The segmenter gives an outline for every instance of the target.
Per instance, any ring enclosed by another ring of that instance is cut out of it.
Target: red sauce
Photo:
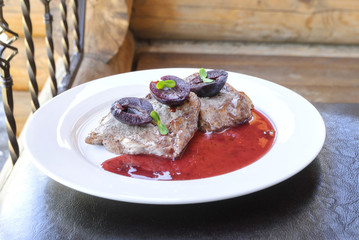
[[[252,110],[253,116],[249,122],[217,133],[209,133],[197,132],[188,145],[181,158],[175,160],[162,158],[156,156],[146,155],[123,155],[105,161],[102,166],[105,170],[125,176],[158,180],[184,180],[197,179],[215,176],[231,172],[249,165],[262,157],[272,147],[275,137],[275,131],[273,126],[269,120],[262,114],[256,110]]]

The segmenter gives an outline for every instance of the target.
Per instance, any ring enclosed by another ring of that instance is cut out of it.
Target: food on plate
[[[187,180],[211,177],[235,171],[251,164],[263,156],[271,147],[275,138],[275,131],[273,126],[269,120],[262,114],[256,110],[253,110],[253,117],[247,123],[222,131],[209,134],[204,132],[197,131],[195,135],[191,140],[180,158],[173,160],[153,156],[143,155],[122,155],[109,159],[102,163],[102,168],[108,171],[125,176],[145,179],[162,180]]]
[[[154,98],[160,102],[169,106],[177,106],[182,104],[188,96],[190,92],[190,88],[189,84],[182,79],[178,77],[170,75],[166,76],[161,77],[161,81],[154,81],[150,83],[150,91]],[[174,82],[173,86],[169,87],[165,85],[165,81],[169,81],[169,80]],[[158,86],[158,85],[163,82],[164,84],[162,88]]]
[[[113,103],[111,109],[111,113],[116,119],[125,124],[132,125],[142,125],[150,123],[152,119],[150,115],[153,110],[152,104],[145,99],[141,98],[133,97],[123,98],[118,100]]]
[[[220,82],[220,84],[212,86],[218,90],[216,94],[210,97],[200,94],[201,108],[199,118],[199,131],[209,132],[218,131],[244,123],[250,119],[252,115],[251,111],[253,108],[252,102],[246,94],[235,89],[231,85],[226,82],[228,74],[222,70],[207,71],[207,78],[216,79],[215,81],[208,83],[199,83],[198,85],[214,84],[212,82]],[[191,91],[194,89],[193,84],[199,82],[201,78],[199,73],[195,73],[183,79],[191,84]]]
[[[218,131],[244,123],[250,119],[252,115],[251,110],[253,107],[252,103],[249,98],[247,98],[245,94],[236,90],[232,86],[227,83],[221,90],[217,96],[211,97],[200,98],[201,104],[201,108],[199,116],[199,131],[209,132]]]
[[[149,154],[173,159],[179,157],[185,147],[198,129],[198,118],[200,106],[199,98],[194,93],[190,93],[181,106],[177,106],[174,112],[171,107],[157,101],[151,94],[146,96],[146,100],[153,106],[153,110],[157,112],[160,117],[161,123],[165,125],[168,129],[168,135],[161,135],[156,124],[150,123],[140,126],[133,126],[120,122],[110,113],[104,116],[97,127],[91,131],[85,140],[86,143],[93,144],[103,144],[107,150],[116,154]]]
[[[235,89],[227,83],[228,73],[223,70],[214,70],[206,72],[202,67],[198,72],[183,79],[172,75],[163,76],[157,81],[149,82],[149,94],[144,98],[129,97],[120,99],[114,102],[109,113],[102,118],[98,126],[91,131],[85,141],[90,144],[103,144],[108,151],[121,155],[117,157],[106,161],[101,166],[106,170],[127,176],[144,177],[171,180],[185,180],[213,176],[237,169],[254,161],[264,154],[271,146],[274,140],[274,129],[270,122],[261,114],[254,109],[252,102],[246,94]],[[243,154],[238,154],[236,150],[243,151]],[[250,149],[243,150],[251,145]]]
[[[193,74],[185,79],[190,85],[191,91],[197,94],[197,96],[202,97],[211,97],[217,95],[219,92],[223,87],[226,82],[228,77],[228,73],[226,71],[222,70],[214,70],[206,72],[205,69],[201,68],[198,72]]]

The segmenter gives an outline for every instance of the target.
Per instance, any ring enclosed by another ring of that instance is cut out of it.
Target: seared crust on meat
[[[254,107],[249,97],[242,92],[236,90],[230,85],[227,82],[225,85],[219,93],[219,94],[213,97],[206,97],[200,98],[201,104],[201,108],[199,118],[199,131],[210,132],[217,131],[244,123],[249,120],[252,115],[251,110]]]
[[[150,154],[168,158],[175,158],[179,157],[185,147],[198,129],[198,119],[201,104],[199,98],[192,91],[186,100],[183,105],[175,107],[174,110],[156,100],[149,94],[146,98],[153,106],[154,110],[159,114],[161,121],[168,128],[169,133],[164,136],[160,134],[157,126],[151,123],[144,126],[130,126],[117,121],[110,112],[102,118],[98,126],[90,132],[84,142],[91,144],[103,144],[107,150],[116,154]]]

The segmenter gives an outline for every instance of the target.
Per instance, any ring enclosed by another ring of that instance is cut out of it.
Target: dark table
[[[113,201],[92,196],[70,189],[52,180],[41,172],[25,157],[20,158],[0,195],[0,239],[250,239],[359,239],[359,104],[315,104],[326,124],[327,136],[324,147],[316,159],[302,171],[290,179],[272,187],[249,195],[222,201],[201,204],[164,206],[135,204]]]

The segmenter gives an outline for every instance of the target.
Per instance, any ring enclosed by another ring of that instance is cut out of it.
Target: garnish
[[[166,126],[165,125],[161,123],[160,118],[157,112],[156,111],[152,111],[150,114],[150,115],[152,118],[157,124],[159,131],[162,135],[166,135],[168,134],[168,130]]]
[[[182,105],[189,95],[190,93],[190,87],[189,83],[178,77],[173,75],[167,75],[161,77],[159,81],[151,81],[149,87],[151,95],[159,102],[166,105],[171,107],[176,106]],[[159,89],[163,83],[168,85],[163,87],[165,89]],[[167,88],[171,86],[173,88]]]
[[[156,85],[157,89],[163,89],[164,87],[171,88],[175,87],[176,86],[176,82],[172,80],[160,80]]]
[[[210,83],[214,81],[214,80],[207,78],[207,73],[204,68],[201,68],[199,71],[199,75],[203,82],[206,83]]]

